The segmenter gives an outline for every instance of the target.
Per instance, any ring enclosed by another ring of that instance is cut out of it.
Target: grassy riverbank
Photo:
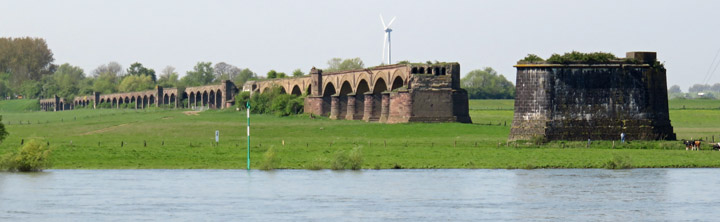
[[[382,124],[357,121],[338,121],[321,118],[311,119],[307,116],[279,117],[268,115],[253,115],[252,122],[251,156],[254,169],[261,164],[264,153],[271,147],[276,153],[274,168],[330,168],[338,152],[348,152],[353,149],[360,149],[363,159],[363,168],[601,168],[612,162],[623,161],[630,162],[633,167],[720,167],[720,152],[686,152],[678,141],[632,141],[628,144],[612,146],[612,141],[597,141],[587,149],[584,142],[554,142],[540,146],[522,143],[518,144],[506,143],[513,115],[512,100],[472,100],[470,113],[475,124],[444,123],[438,124]],[[10,135],[0,146],[0,154],[16,149],[23,139],[41,138],[49,142],[53,150],[52,156],[53,168],[88,168],[92,169],[121,168],[244,168],[246,156],[245,114],[227,110],[221,111],[187,112],[187,110],[79,110],[56,112],[24,112],[20,107],[17,111],[0,111]],[[670,116],[678,138],[718,137],[720,133],[720,110],[706,108],[713,106],[694,101],[685,103],[685,109],[674,109],[680,102],[672,100]],[[220,145],[213,145],[215,129],[220,131]]]

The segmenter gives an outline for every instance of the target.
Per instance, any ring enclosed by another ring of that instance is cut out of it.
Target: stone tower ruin
[[[545,62],[520,62],[516,65],[517,71],[515,111],[509,140],[527,140],[538,136],[550,140],[619,140],[621,133],[625,133],[628,140],[672,140],[676,139],[668,114],[668,99],[666,77],[666,71],[662,64],[657,61],[655,52],[628,52],[625,59],[615,59],[600,63],[577,63],[553,64]]]

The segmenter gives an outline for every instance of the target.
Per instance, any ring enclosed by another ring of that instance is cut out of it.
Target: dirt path
[[[186,111],[182,113],[186,114],[184,115],[190,115],[188,116],[193,115],[199,115],[199,112],[201,111]]]
[[[90,135],[102,133],[107,132],[113,130],[117,128],[123,127],[130,124],[131,123],[127,123],[118,125],[114,126],[108,127],[102,129],[91,131],[90,131],[79,135]]]

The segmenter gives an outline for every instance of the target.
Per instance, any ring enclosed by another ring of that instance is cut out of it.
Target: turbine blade
[[[386,25],[386,28],[390,27],[393,22],[395,21],[396,17],[393,17],[390,22]]]
[[[385,24],[384,20],[381,14],[380,13],[380,18],[384,29],[388,28],[387,27]]]

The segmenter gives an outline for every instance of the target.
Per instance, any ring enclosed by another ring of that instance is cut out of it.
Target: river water
[[[114,220],[127,221],[150,220],[192,221],[476,221],[480,220],[499,221],[687,221],[697,220],[704,221],[720,219],[720,169],[642,169],[620,170],[587,169],[495,170],[464,170],[443,169],[439,170],[389,170],[333,171],[279,170],[273,171],[217,170],[50,170],[39,173],[0,173],[0,221],[103,221]]]

